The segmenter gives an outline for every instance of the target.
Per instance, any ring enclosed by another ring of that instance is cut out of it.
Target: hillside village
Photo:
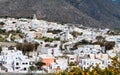
[[[120,35],[114,31],[106,28],[104,29],[99,28],[85,27],[82,25],[78,26],[80,27],[75,27],[74,24],[61,24],[50,22],[49,22],[42,20],[38,20],[34,14],[33,19],[28,19],[22,18],[18,19],[12,18],[1,18],[0,21],[0,45],[1,49],[0,58],[0,72],[14,72],[25,73],[29,72],[31,68],[33,69],[34,67],[36,73],[54,73],[59,71],[63,71],[67,69],[71,66],[75,66],[79,67],[84,70],[85,69],[86,69],[90,66],[95,66],[98,64],[101,69],[105,69],[107,67],[112,65],[112,57],[118,56],[118,60],[120,60]]]

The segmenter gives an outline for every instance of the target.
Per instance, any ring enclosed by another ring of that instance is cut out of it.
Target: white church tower
[[[39,21],[36,16],[36,13],[35,15],[34,13],[33,18],[31,22],[31,28],[34,29],[38,28],[39,22]]]
[[[37,20],[36,14],[34,14],[33,17],[34,20]]]

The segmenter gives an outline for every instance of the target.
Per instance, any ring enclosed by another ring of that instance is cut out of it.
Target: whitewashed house
[[[27,42],[31,42],[35,40],[34,39],[36,36],[33,30],[33,32],[28,31],[25,35],[25,39]]]
[[[54,63],[51,63],[50,66],[50,70],[52,70],[52,72],[56,72],[59,67],[59,70],[63,70],[62,71],[66,69],[67,69],[68,65],[68,63],[67,59],[63,57],[64,58],[57,58]]]
[[[116,35],[112,36],[108,36],[104,39],[107,41],[118,43],[120,43],[120,36],[118,35],[114,36]]]
[[[75,50],[74,53],[77,54],[96,54],[101,53],[101,49],[102,50],[100,46],[101,45],[82,45],[78,47],[78,50]]]
[[[83,38],[89,41],[95,39],[96,37],[95,33],[89,30],[84,30],[82,36],[83,37],[85,37]]]
[[[89,59],[81,59],[79,65],[82,69],[86,69],[91,66],[92,66],[91,68],[92,70],[92,67],[98,66],[96,65],[98,64],[101,69],[104,69],[110,65],[111,65],[111,60],[107,60],[95,59],[91,59],[87,58]]]
[[[44,43],[38,47],[38,51],[43,54],[46,54],[50,56],[61,56],[60,43],[59,41],[55,41],[51,43],[49,42]]]
[[[35,13],[31,22],[31,28],[34,29],[38,28],[39,24],[39,20],[37,20]]]
[[[63,40],[68,41],[73,40],[73,38],[72,34],[69,33],[69,30],[67,30],[64,32],[59,34],[60,40]]]
[[[75,63],[78,61],[78,56],[76,55],[72,55],[68,54],[67,56],[68,60],[68,64],[72,62]]]
[[[30,67],[32,64],[32,62],[28,59],[29,58],[21,53],[23,52],[15,49],[13,50],[8,50],[8,48],[7,47],[3,47],[1,53],[0,58],[0,62],[2,65],[2,67],[5,67],[8,73],[9,72],[28,72],[29,65]]]

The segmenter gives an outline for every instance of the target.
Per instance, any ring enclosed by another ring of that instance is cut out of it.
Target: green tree
[[[55,39],[50,38],[46,38],[45,41],[46,42],[51,42]]]
[[[57,34],[63,31],[61,30],[49,30],[46,32],[50,33]]]
[[[71,62],[70,61],[69,66],[75,66],[77,65],[73,62]]]
[[[103,42],[104,41],[104,37],[102,36],[97,36],[96,38],[98,42]]]
[[[105,42],[105,49],[108,50],[113,49],[114,45],[115,47],[115,42]]]
[[[90,42],[84,39],[81,41],[82,42],[80,43],[85,45],[86,44],[90,44]]]
[[[5,30],[0,29],[0,34],[6,33],[5,32]]]
[[[36,67],[34,66],[30,66],[29,69],[30,75],[34,75],[32,74],[36,71]]]
[[[84,70],[79,67],[74,67],[70,69],[66,69],[66,70],[62,72],[56,73],[56,75],[120,75],[120,61],[118,60],[118,56],[116,56],[110,59],[112,59],[112,65],[110,65],[104,69],[101,69],[97,63],[96,66],[92,67],[92,65],[85,69]],[[73,66],[73,63],[72,64]]]
[[[4,25],[5,23],[4,22],[0,22],[0,25]]]
[[[71,34],[74,36],[72,37],[78,37],[76,36],[81,35],[83,34],[75,31],[74,30]]]
[[[35,49],[35,44],[27,43],[20,43],[16,45],[16,48],[19,50],[23,50],[21,51],[25,54],[28,54],[33,51],[37,49]]]
[[[34,64],[36,65],[38,69],[41,69],[44,64],[45,66],[45,63],[43,62],[38,62]]]

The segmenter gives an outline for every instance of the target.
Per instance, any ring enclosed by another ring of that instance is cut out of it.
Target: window
[[[70,60],[74,60],[74,58],[70,58]]]
[[[57,68],[60,68],[60,66],[57,66]]]
[[[45,47],[49,47],[51,45],[47,44],[46,43]]]
[[[29,62],[29,65],[32,65],[32,62]]]
[[[94,65],[94,63],[91,64]]]
[[[57,47],[57,44],[55,44],[54,47]]]
[[[40,44],[43,44],[43,42],[40,42]]]
[[[16,69],[19,69],[19,67],[16,67]]]
[[[84,62],[84,65],[86,65],[86,62]]]
[[[16,64],[17,65],[19,65],[18,61]]]
[[[104,64],[104,61],[102,61],[102,64]]]
[[[82,61],[79,62],[82,63]]]
[[[86,64],[89,65],[89,63]]]
[[[26,71],[26,68],[24,68],[24,71]]]
[[[108,64],[110,64],[110,61],[108,61]]]

